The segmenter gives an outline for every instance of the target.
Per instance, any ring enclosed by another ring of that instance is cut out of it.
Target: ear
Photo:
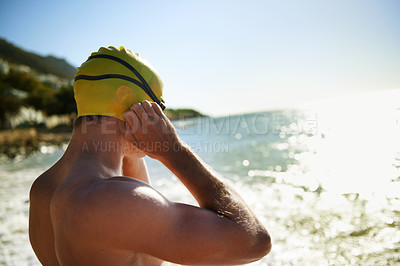
[[[130,87],[126,85],[122,85],[118,87],[115,93],[115,99],[117,107],[121,113],[129,109],[129,107],[133,104],[137,102],[136,96],[135,95]]]

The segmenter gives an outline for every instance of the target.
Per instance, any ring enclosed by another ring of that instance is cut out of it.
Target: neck
[[[69,145],[63,157],[69,162],[73,162],[79,167],[76,169],[84,174],[86,173],[90,176],[94,176],[102,178],[109,178],[113,176],[118,176],[122,175],[122,162],[125,152],[126,144],[121,132],[117,127],[119,121],[115,121],[114,126],[109,124],[107,128],[104,127],[104,123],[102,122],[95,125],[87,125],[83,124],[76,128],[75,128]]]

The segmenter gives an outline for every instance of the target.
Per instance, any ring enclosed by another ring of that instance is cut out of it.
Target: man
[[[152,67],[140,57],[122,48],[108,47],[95,53],[80,67],[75,79],[74,88],[78,111],[78,116],[70,143],[62,158],[35,180],[30,193],[30,221],[29,232],[32,246],[42,265],[163,265],[169,262],[181,264],[222,265],[243,264],[260,259],[270,251],[271,245],[268,232],[236,192],[216,173],[199,158],[178,136],[172,124],[163,113],[162,81]],[[169,201],[151,186],[144,160],[145,155],[160,161],[177,176],[199,203],[199,207]]]

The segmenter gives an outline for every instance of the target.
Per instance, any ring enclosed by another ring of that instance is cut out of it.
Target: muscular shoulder
[[[168,204],[168,201],[158,192],[152,187],[146,183],[136,179],[125,177],[115,177],[105,180],[100,180],[91,184],[86,191],[82,194],[83,207],[86,208],[93,209],[93,207],[111,207],[114,209],[139,207],[147,202],[156,202]]]
[[[141,181],[125,177],[115,177],[107,180],[99,180],[81,188],[79,192],[74,192],[73,196],[68,198],[67,205],[63,204],[57,207],[57,202],[53,208],[54,213],[59,213],[67,219],[61,219],[63,222],[63,228],[71,232],[70,236],[80,237],[83,233],[88,239],[95,240],[100,246],[118,245],[122,246],[126,244],[119,242],[127,237],[122,234],[128,233],[138,236],[143,225],[151,223],[151,210],[160,209],[166,209],[170,202],[149,185]],[[70,224],[66,225],[67,220]],[[59,211],[55,210],[59,207]]]
[[[54,248],[54,239],[50,214],[50,203],[53,195],[59,183],[58,178],[52,178],[50,171],[46,171],[34,181],[31,187],[30,194],[29,228],[29,235],[32,246],[39,260],[45,265],[56,265],[58,264]]]
[[[60,182],[57,178],[52,176],[50,169],[39,176],[33,183],[30,190],[30,198],[31,204],[37,202],[35,201],[40,201],[40,206],[43,206],[44,201],[49,204],[50,204],[50,202],[54,192],[57,188]]]
[[[49,212],[50,203],[55,192],[62,181],[62,179],[54,175],[52,169],[49,169],[38,177],[33,183],[30,190],[30,203],[31,211],[42,211]]]

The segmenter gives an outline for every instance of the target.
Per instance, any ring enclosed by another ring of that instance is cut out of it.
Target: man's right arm
[[[136,129],[130,133],[130,140],[150,156],[160,161],[175,174],[188,189],[195,198],[201,208],[208,210],[207,215],[214,215],[218,222],[226,223],[227,228],[231,230],[227,232],[228,240],[234,242],[229,244],[237,255],[241,254],[249,260],[259,259],[267,254],[271,248],[270,236],[266,230],[235,190],[227,184],[227,182],[208,166],[185,144],[179,138],[172,124],[162,112],[157,104],[145,101],[144,103],[134,105],[128,113],[125,118],[130,127]],[[201,230],[210,230],[214,223],[207,224],[207,218],[204,225]],[[163,149],[154,149],[156,141],[162,144]],[[187,218],[193,220],[193,216]],[[195,216],[191,210],[191,215]],[[233,253],[229,256],[234,257]],[[187,216],[183,213],[183,217]]]
[[[163,164],[173,172],[187,188],[195,198],[201,208],[210,210],[221,216],[228,218],[241,227],[242,233],[248,236],[253,245],[252,250],[256,252],[258,250],[262,253],[270,250],[270,239],[267,231],[259,221],[237,192],[220,176],[210,167],[203,162],[190,148],[183,143],[179,143],[176,149],[160,160]]]
[[[153,188],[147,184],[131,178],[113,178],[104,181],[104,185],[100,185],[93,191],[80,198],[75,211],[77,219],[71,219],[72,223],[64,227],[71,228],[67,235],[81,239],[78,245],[88,245],[99,250],[126,251],[120,255],[132,254],[134,252],[144,253],[166,261],[186,265],[234,265],[248,263],[260,259],[268,253],[270,248],[269,236],[265,229],[248,231],[248,226],[230,219],[211,210],[186,204],[169,201]]]
[[[231,259],[238,255],[244,258],[235,257],[239,260],[234,263],[245,263],[259,259],[268,254],[271,248],[271,242],[270,237],[267,231],[236,191],[220,176],[200,159],[189,147],[182,143],[177,150],[160,160],[162,163],[173,172],[188,189],[195,198],[201,208],[212,211],[214,215],[225,218],[223,221],[232,225],[227,237],[226,241],[232,241],[231,247],[235,254],[230,254]],[[209,225],[205,225],[203,229],[208,230],[214,224],[210,223]]]

